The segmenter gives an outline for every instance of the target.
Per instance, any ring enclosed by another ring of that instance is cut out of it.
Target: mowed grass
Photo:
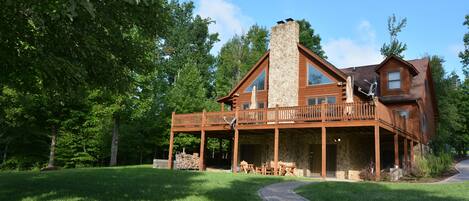
[[[15,200],[259,200],[257,190],[266,185],[291,179],[287,177],[260,176],[239,174],[206,172],[184,171],[173,171],[161,169],[153,169],[148,166],[130,166],[126,167],[70,169],[46,172],[0,172],[0,201]]]
[[[458,201],[469,200],[469,182],[449,184],[426,184],[404,183],[385,183],[363,182],[358,183],[336,182],[320,182],[298,188],[295,191],[299,194],[310,200],[319,201],[350,201],[354,200],[367,201],[431,201]]]

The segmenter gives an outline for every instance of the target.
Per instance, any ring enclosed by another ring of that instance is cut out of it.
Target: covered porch
[[[418,140],[414,138],[399,125],[407,125],[399,121],[399,117],[393,116],[384,116],[380,118],[376,111],[388,108],[378,108],[380,103],[361,105],[355,103],[349,107],[345,104],[325,104],[318,106],[261,109],[208,113],[204,112],[193,115],[182,115],[178,118],[174,113],[170,139],[169,159],[168,166],[173,169],[173,142],[175,133],[189,133],[200,137],[200,152],[199,170],[204,170],[206,166],[205,157],[206,137],[214,138],[227,139],[231,141],[231,170],[235,173],[241,171],[240,162],[246,162],[249,166],[254,168],[267,167],[272,168],[272,175],[282,174],[282,163],[293,163],[295,167],[293,171],[295,176],[305,176],[336,177],[342,179],[358,179],[360,170],[371,165],[378,179],[382,168],[395,167],[408,167],[413,159],[414,147]],[[223,120],[232,113],[236,120],[233,126]],[[353,111],[354,116],[346,115],[345,110]],[[391,112],[385,113],[381,112],[381,115],[394,114]],[[395,121],[383,121],[386,119]],[[316,118],[313,114],[318,114]]]

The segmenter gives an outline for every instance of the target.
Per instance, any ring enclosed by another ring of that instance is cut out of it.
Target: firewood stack
[[[198,169],[199,161],[199,157],[198,153],[191,154],[187,154],[183,152],[183,153],[176,154],[175,168],[178,169]]]

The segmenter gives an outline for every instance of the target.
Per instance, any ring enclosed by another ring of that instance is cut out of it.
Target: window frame
[[[256,86],[256,90],[257,92],[261,91],[265,91],[267,87],[266,79],[267,75],[266,69],[262,69],[260,73],[258,74],[257,75],[255,79],[253,80],[252,81],[243,91],[245,93],[252,93],[252,90],[248,90],[250,91],[247,90],[253,85],[256,80],[260,78],[260,77],[264,72],[264,80],[263,85],[264,85],[263,89],[258,89]]]
[[[244,110],[248,110],[250,107],[250,102],[243,102],[241,106],[241,109]],[[247,105],[247,108],[244,107]]]
[[[257,105],[257,109],[264,109],[266,105],[265,102],[258,102]],[[262,107],[260,107],[260,104],[262,104]]]
[[[390,90],[401,90],[402,88],[402,74],[400,70],[395,70],[393,71],[388,71],[387,74],[387,89]],[[399,77],[399,79],[395,79],[391,80],[389,75],[393,73],[398,73]],[[395,88],[391,88],[390,85],[391,82],[397,82],[399,83],[399,87]]]
[[[306,62],[306,86],[309,87],[319,86],[324,85],[328,85],[333,84],[335,83],[334,79],[328,76],[327,73],[325,73],[320,70],[319,71],[319,67],[310,62]],[[316,69],[319,73],[328,78],[331,82],[329,83],[311,84],[310,85],[309,78],[309,71],[310,73],[309,67],[311,64],[311,67]]]
[[[337,104],[337,95],[330,94],[328,95],[312,96],[310,96],[306,97],[306,106],[309,106],[320,105],[323,103],[318,103],[318,99],[323,98],[326,102],[326,104]],[[330,103],[328,102],[329,98],[333,98],[335,99],[335,103]],[[309,103],[309,101],[312,99],[314,99],[315,104],[311,105]]]

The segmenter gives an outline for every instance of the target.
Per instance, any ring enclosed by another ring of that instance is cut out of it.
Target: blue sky
[[[322,37],[322,43],[330,62],[339,67],[345,67],[379,63],[383,59],[378,52],[383,43],[389,41],[389,35],[387,29],[387,18],[394,13],[399,17],[406,17],[408,22],[406,28],[399,34],[398,39],[408,44],[408,49],[405,53],[405,59],[420,58],[426,54],[443,56],[446,60],[445,67],[448,72],[455,71],[462,76],[461,64],[457,54],[464,48],[462,40],[464,33],[469,31],[463,24],[465,14],[469,14],[469,0],[438,1],[434,0],[380,1],[365,0],[361,1],[292,1],[284,0],[280,1],[230,0],[195,0],[196,6],[196,13],[204,17],[209,17],[217,22],[210,26],[210,32],[219,32],[221,41],[215,45],[213,52],[217,53],[222,44],[234,35],[245,33],[251,25],[256,24],[269,28],[275,25],[276,21],[290,17],[294,19],[305,19],[309,21],[315,30]]]

